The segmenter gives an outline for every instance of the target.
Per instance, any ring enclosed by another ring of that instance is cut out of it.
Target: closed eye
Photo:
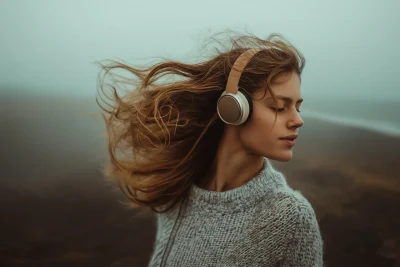
[[[272,110],[279,112],[283,112],[284,110],[284,108],[272,108]],[[302,112],[300,110],[296,110],[300,113]]]

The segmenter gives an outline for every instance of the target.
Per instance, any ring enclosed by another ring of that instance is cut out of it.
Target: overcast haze
[[[318,95],[327,93],[337,95],[362,95],[380,98],[400,98],[398,87],[400,76],[398,44],[400,39],[399,1],[210,1],[93,1],[61,1],[39,0],[34,1],[2,0],[0,6],[1,47],[0,52],[0,89],[20,89],[41,92],[74,95],[85,97],[94,95],[98,69],[92,62],[110,58],[121,58],[134,64],[148,63],[150,57],[168,57],[183,60],[188,59],[198,51],[202,41],[215,32],[229,28],[235,30],[247,30],[261,37],[265,37],[272,32],[280,32],[301,50],[307,60],[302,86],[304,96]]]

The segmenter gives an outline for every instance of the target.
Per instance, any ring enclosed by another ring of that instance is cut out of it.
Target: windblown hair
[[[223,49],[214,48],[215,54],[211,58],[195,64],[184,63],[171,60],[155,64],[147,68],[136,68],[122,62],[110,61],[105,64],[100,63],[102,69],[98,77],[100,91],[113,103],[107,103],[109,110],[101,105],[96,96],[97,103],[107,114],[101,114],[106,124],[108,151],[110,158],[104,169],[105,176],[115,179],[132,207],[146,206],[159,213],[168,211],[185,196],[193,183],[199,183],[207,172],[215,158],[219,143],[224,132],[224,123],[219,119],[216,109],[217,102],[224,89],[233,64],[240,54],[250,48],[263,48],[251,60],[243,72],[238,85],[251,94],[258,90],[266,90],[264,95],[269,94],[276,101],[271,86],[281,74],[296,72],[300,77],[306,61],[301,53],[280,34],[274,32],[264,40],[250,34],[236,34],[232,37],[228,35],[228,46]],[[133,75],[138,79],[130,79],[120,75],[113,75],[112,70],[119,69]],[[124,96],[119,95],[117,87],[123,85],[130,87]],[[157,83],[163,77],[178,77],[176,80]],[[113,83],[105,84],[104,80],[107,75],[114,76]],[[106,85],[111,88],[112,94],[107,96],[104,89]],[[216,37],[223,36],[224,32],[216,35],[211,39],[223,45]]]

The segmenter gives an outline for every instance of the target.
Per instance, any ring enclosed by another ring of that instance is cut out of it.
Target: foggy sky
[[[302,94],[304,98],[323,96],[341,96],[399,100],[400,69],[398,65],[400,54],[398,47],[400,38],[398,9],[400,11],[400,2],[395,0],[375,1],[242,1],[225,0],[215,1],[208,0],[198,1],[120,1],[82,0],[64,1],[40,0],[33,1],[11,0],[0,0],[0,91],[17,90],[66,96],[95,97],[96,80],[99,69],[93,62],[108,59],[121,59],[134,64],[148,64],[160,56],[187,62],[196,55],[206,39],[214,33],[226,29],[251,32],[263,38],[273,32],[281,33],[303,53],[307,61],[302,80]]]

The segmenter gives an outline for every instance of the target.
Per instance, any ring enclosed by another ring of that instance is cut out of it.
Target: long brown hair
[[[264,39],[248,34],[235,34],[232,38],[227,31],[215,35],[210,39],[224,45],[217,37],[227,34],[228,45],[223,49],[215,48],[215,54],[208,59],[195,64],[191,64],[168,60],[156,64],[147,68],[138,68],[122,62],[109,61],[105,64],[100,63],[102,70],[99,74],[99,89],[106,96],[106,100],[100,97],[108,107],[103,107],[96,97],[97,104],[107,113],[102,115],[106,124],[108,151],[110,158],[104,169],[105,176],[116,180],[121,190],[128,199],[132,207],[148,206],[155,212],[166,212],[184,197],[193,183],[199,183],[213,162],[220,141],[224,131],[224,123],[219,119],[216,109],[217,100],[225,89],[227,79],[233,64],[240,54],[251,47],[264,49],[253,57],[242,74],[239,85],[251,94],[257,90],[263,89],[276,100],[270,86],[281,74],[296,72],[300,77],[306,61],[301,53],[280,34],[274,32]],[[135,76],[136,80],[111,73],[118,68]],[[124,86],[129,88],[123,97],[116,92]],[[166,77],[174,77],[179,79],[156,83]],[[113,79],[112,83],[105,83],[105,79],[109,74]],[[108,96],[105,91],[106,86],[112,90]]]

